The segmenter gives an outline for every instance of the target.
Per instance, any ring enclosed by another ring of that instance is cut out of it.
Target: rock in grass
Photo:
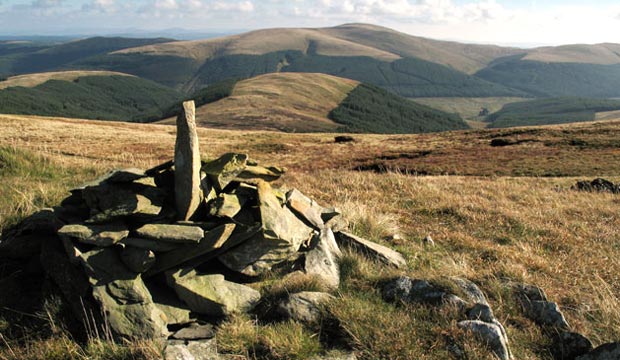
[[[616,360],[620,359],[620,342],[613,342],[605,344],[599,346],[592,351],[584,355],[577,357],[576,360]]]
[[[216,333],[214,326],[210,324],[202,325],[194,323],[186,327],[179,330],[172,335],[172,338],[180,340],[192,340],[211,339],[215,337]]]
[[[315,229],[320,230],[325,225],[321,215],[323,208],[320,206],[313,200],[309,198],[296,189],[293,189],[286,194],[286,203],[288,207],[309,224],[313,226]]]
[[[321,316],[321,307],[334,298],[332,295],[322,292],[300,292],[289,295],[286,299],[279,303],[276,310],[278,315],[285,319],[290,319],[306,323],[319,323]]]
[[[532,301],[524,304],[525,314],[526,316],[535,322],[540,325],[553,327],[564,330],[568,330],[570,328],[563,314],[560,310],[556,302],[540,301]]]
[[[179,298],[183,300],[192,311],[202,314],[213,316],[225,316],[240,312],[245,312],[251,310],[261,298],[260,293],[250,287],[225,280],[224,276],[220,274],[204,275],[198,274],[195,270],[181,269],[176,271],[171,271],[166,274],[169,285],[173,287]]]
[[[178,116],[176,121],[177,133],[175,145],[175,157],[174,161],[175,167],[175,197],[177,214],[177,218],[181,220],[188,220],[193,216],[201,201],[200,174],[201,165],[199,147],[198,136],[196,131],[195,114],[195,106],[193,101],[187,101],[183,103],[182,113]]]
[[[340,273],[337,261],[341,254],[335,241],[334,236],[330,229],[326,228],[317,236],[317,243],[314,248],[310,250],[305,254],[304,269],[307,274],[317,276],[322,279],[324,284],[333,289],[337,289],[340,282]]]
[[[553,343],[551,348],[551,352],[555,360],[573,359],[586,354],[593,350],[593,346],[590,340],[581,334],[573,332],[562,332],[553,336]]]
[[[400,276],[389,281],[385,284],[382,290],[382,295],[384,300],[390,302],[419,303],[433,305],[453,304],[459,307],[466,307],[465,301],[453,294],[447,292],[442,288],[431,283],[425,280],[411,278],[404,276]]]
[[[501,330],[497,325],[477,320],[466,320],[458,323],[458,327],[471,332],[480,339],[485,342],[497,357],[502,360],[508,360],[512,359],[508,346],[507,340],[504,336]]]
[[[197,226],[174,225],[170,224],[147,224],[135,230],[136,237],[180,244],[197,244],[204,236],[204,230]]]
[[[130,234],[127,226],[120,224],[93,225],[89,224],[83,225],[77,224],[64,225],[58,232],[59,236],[64,239],[101,247],[106,247],[111,246],[125,239]]]
[[[232,270],[251,276],[257,276],[266,271],[270,270],[272,266],[297,256],[297,252],[303,243],[307,242],[311,239],[313,231],[294,215],[287,207],[282,204],[268,183],[261,181],[258,185],[259,208],[261,219],[261,232],[239,246],[228,251],[219,257],[220,261]]]
[[[388,265],[391,265],[400,268],[406,266],[406,261],[401,254],[389,248],[346,232],[341,231],[336,233],[336,238],[340,244],[350,247],[372,258],[380,261]]]
[[[218,360],[223,358],[218,355],[216,340],[214,339],[209,339],[193,341],[173,340],[169,340],[164,352],[164,360]]]

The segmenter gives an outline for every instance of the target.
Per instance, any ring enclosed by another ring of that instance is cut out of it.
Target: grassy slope
[[[180,99],[181,95],[175,91],[153,82],[132,76],[100,74],[93,76],[90,72],[80,73],[71,72],[67,74],[63,73],[53,75],[51,80],[47,80],[49,74],[38,74],[9,79],[9,83],[20,85],[2,89],[0,82],[0,112],[5,113],[72,117],[81,118],[135,121],[151,118],[162,118],[162,112],[169,106]],[[22,87],[28,84],[32,87]]]
[[[463,119],[471,121],[481,121],[485,118],[478,116],[482,108],[487,108],[492,113],[500,110],[504,105],[515,102],[527,100],[525,98],[511,97],[462,98],[454,97],[450,97],[436,98],[431,97],[427,98],[411,98],[416,102],[450,113],[458,113]]]
[[[603,44],[586,45],[582,44],[568,45],[553,47],[543,47],[529,50],[523,60],[528,60],[544,62],[577,63],[584,63],[608,65],[620,63],[620,44],[603,43]]]
[[[595,120],[596,113],[609,111],[620,110],[620,100],[595,99],[581,98],[547,98],[507,104],[499,111],[488,116],[486,120],[490,123],[489,127],[507,127],[537,125],[544,125],[590,121]]]
[[[5,89],[9,87],[21,86],[22,87],[34,87],[42,84],[50,80],[73,81],[81,77],[90,76],[112,76],[116,75],[121,76],[132,76],[130,75],[117,72],[103,71],[82,71],[77,70],[73,71],[69,71],[49,72],[29,74],[10,77],[3,81],[0,81],[0,89]]]
[[[620,167],[617,163],[620,120],[603,122],[528,129],[492,130],[403,136],[359,135],[356,144],[334,144],[330,134],[297,134],[199,129],[202,153],[212,157],[230,151],[245,151],[264,163],[286,166],[289,170],[283,180],[287,187],[296,187],[324,204],[339,206],[351,221],[353,231],[382,243],[382,236],[399,232],[406,239],[392,246],[405,253],[411,266],[402,272],[415,277],[460,276],[474,280],[487,292],[496,315],[506,327],[514,356],[520,359],[552,359],[544,350],[550,341],[527,319],[500,286],[502,278],[533,283],[543,287],[552,301],[557,301],[574,329],[590,337],[596,345],[620,338],[620,264],[612,260],[618,257],[617,195],[570,192],[566,190],[577,178],[428,176],[414,177],[395,172],[379,174],[349,170],[359,158],[376,159],[393,155],[432,151],[426,158],[400,159],[399,163],[422,167],[430,158],[433,174],[449,172],[472,175],[513,174],[535,175],[556,173],[587,178],[604,175],[620,181]],[[350,334],[349,343],[363,359],[386,358],[446,359],[446,334],[464,342],[467,358],[487,358],[482,347],[461,333],[439,312],[420,306],[401,307],[382,303],[375,287],[380,280],[395,275],[393,271],[348,254],[344,260],[347,270],[342,289],[331,310]],[[10,142],[16,149],[44,156],[47,166],[58,170],[80,169],[102,173],[113,167],[136,166],[146,168],[173,157],[174,130],[167,126],[133,124],[7,116],[0,116],[0,142]],[[219,349],[243,353],[259,348],[271,350],[275,358],[286,359],[320,349],[315,330],[292,324],[256,324],[252,319],[234,318],[221,325],[225,329],[218,337]],[[24,173],[19,182],[2,182],[4,214],[19,214],[18,207],[32,209],[56,203],[57,195],[34,203],[35,194],[61,193],[83,179],[52,178],[43,188],[38,173]],[[50,356],[49,342],[30,342],[26,348],[9,338],[12,349],[0,344],[0,355],[39,351]],[[532,141],[501,148],[490,148],[490,138],[507,137]],[[425,249],[420,239],[430,233],[438,245]],[[284,342],[291,335],[302,340]]]

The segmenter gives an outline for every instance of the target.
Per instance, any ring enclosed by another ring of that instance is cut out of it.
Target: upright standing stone
[[[175,192],[177,216],[180,220],[188,220],[194,213],[198,207],[200,202],[200,169],[201,165],[200,158],[198,138],[196,131],[195,116],[195,106],[193,101],[188,101],[183,103],[183,111],[177,118],[177,134],[175,148]]]

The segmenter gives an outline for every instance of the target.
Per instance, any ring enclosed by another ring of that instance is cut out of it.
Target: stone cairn
[[[228,153],[213,161],[201,162],[194,116],[194,102],[185,102],[178,118],[174,160],[145,171],[134,169],[116,170],[93,182],[71,190],[71,195],[62,201],[61,206],[36,213],[3,237],[0,247],[0,254],[17,257],[40,253],[40,260],[46,272],[58,286],[74,312],[92,330],[102,321],[115,337],[170,339],[166,355],[171,359],[193,347],[202,352],[211,345],[187,343],[202,337],[213,337],[213,329],[197,326],[196,319],[218,319],[237,312],[251,312],[261,301],[261,294],[247,283],[260,281],[261,276],[277,268],[283,273],[298,272],[316,276],[330,289],[338,289],[340,277],[337,260],[342,255],[338,245],[344,244],[393,266],[404,266],[405,260],[398,252],[345,232],[348,225],[337,209],[322,207],[296,189],[284,193],[269,184],[281,177],[285,170],[277,167],[262,167],[243,154]],[[292,297],[280,307],[292,317],[307,321],[312,312],[289,309],[296,298]],[[298,293],[297,300],[305,304],[324,301],[331,296],[321,293]],[[179,329],[174,335],[168,330]]]

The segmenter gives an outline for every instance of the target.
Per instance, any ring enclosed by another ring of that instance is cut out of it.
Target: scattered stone
[[[189,325],[191,326],[183,328],[172,335],[172,339],[185,340],[192,340],[211,339],[215,337],[216,333],[214,326],[210,324],[202,325],[195,323]]]
[[[195,244],[201,241],[204,236],[204,230],[197,226],[172,225],[170,224],[147,224],[134,231],[137,237],[154,240],[182,244]]]
[[[92,225],[88,224],[84,225],[76,224],[69,225],[66,225],[58,230],[58,235],[62,238],[68,240],[101,247],[106,247],[111,246],[123,240],[129,235],[129,231],[125,225],[121,224]]]
[[[387,282],[383,287],[382,294],[384,301],[393,302],[399,301],[407,303],[420,303],[434,305],[452,304],[461,307],[466,306],[465,302],[456,295],[448,293],[443,289],[424,280],[418,279],[413,279],[405,276],[401,276]]]
[[[156,258],[154,252],[150,250],[138,248],[139,247],[126,246],[122,251],[120,256],[123,263],[132,271],[138,273],[143,273],[149,270],[155,263]]]
[[[170,340],[164,351],[164,360],[216,360],[221,359],[217,352],[217,345],[215,339],[208,339],[204,340],[187,342],[182,340]]]
[[[620,342],[613,342],[605,344],[599,346],[592,351],[584,355],[577,357],[576,360],[616,360],[620,359]]]
[[[209,180],[214,186],[215,190],[220,192],[231,182],[245,170],[248,158],[249,157],[245,154],[228,153],[213,161],[205,163],[202,167],[202,171],[206,173]]]
[[[434,241],[430,235],[428,235],[423,239],[423,243],[425,246],[429,246],[431,247],[435,246],[435,242]]]
[[[620,193],[620,184],[615,184],[608,180],[600,178],[596,178],[590,182],[588,181],[579,181],[571,187],[572,190],[590,192],[607,192],[616,194]]]
[[[336,233],[336,238],[341,245],[348,246],[384,263],[400,268],[406,266],[406,261],[401,254],[391,249],[379,244],[361,238],[346,232],[341,231]]]
[[[330,229],[326,228],[317,236],[318,241],[315,247],[306,253],[304,267],[306,274],[315,275],[322,279],[325,284],[330,288],[337,289],[340,282],[340,273],[338,264],[336,259],[342,255],[335,241],[334,235]]]
[[[183,103],[182,111],[177,118],[176,122],[177,132],[175,147],[175,194],[177,218],[181,220],[188,220],[193,216],[201,201],[200,176],[201,165],[198,138],[196,130],[195,115],[195,106],[193,101],[187,101]]]
[[[458,327],[471,332],[485,342],[497,357],[502,360],[508,360],[512,359],[508,346],[507,340],[503,334],[502,330],[497,325],[478,320],[467,320],[457,323]]]
[[[225,280],[223,275],[219,274],[206,275],[200,275],[195,270],[181,269],[175,272],[170,272],[166,273],[169,285],[174,288],[177,294],[188,306],[191,310],[201,314],[216,316],[226,316],[238,312],[246,312],[253,308],[260,299],[260,293],[250,287]]]
[[[449,279],[456,285],[466,294],[467,300],[475,304],[481,304],[489,306],[488,302],[484,294],[476,284],[469,280],[457,277],[453,277]]]
[[[580,356],[588,353],[593,350],[593,346],[589,339],[579,333],[571,332],[562,332],[555,335],[553,339],[553,343],[551,350],[553,356],[555,360],[559,360],[574,359]]]
[[[340,143],[355,142],[355,140],[352,136],[340,135],[342,136],[337,136],[333,139],[336,143]]]
[[[525,316],[529,318],[538,324],[544,326],[549,326],[565,330],[569,330],[569,325],[563,315],[558,306],[555,302],[541,301],[533,301],[524,304]]]
[[[279,303],[276,312],[284,319],[290,319],[306,323],[319,323],[321,316],[321,307],[334,298],[333,296],[327,293],[319,292],[301,292],[289,295],[286,299]]]

